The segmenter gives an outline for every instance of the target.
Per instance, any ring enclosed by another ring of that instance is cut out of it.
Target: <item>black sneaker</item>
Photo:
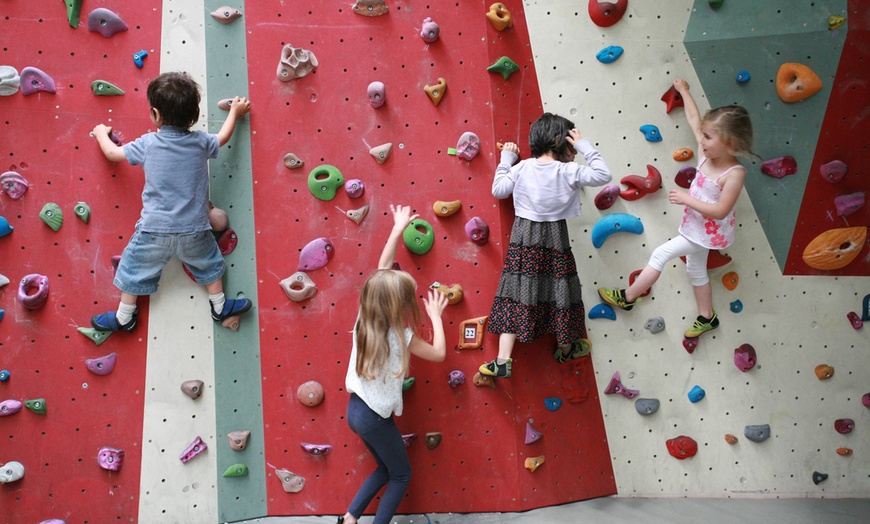
[[[484,364],[479,367],[479,372],[483,375],[499,378],[510,378],[511,376],[512,359],[508,358],[504,364],[498,364],[496,359],[490,362]]]
[[[121,331],[132,332],[136,326],[138,311],[134,312],[130,321],[125,324],[119,324],[117,318],[116,312],[113,311],[96,315],[91,318],[91,324],[93,328],[99,331]]]

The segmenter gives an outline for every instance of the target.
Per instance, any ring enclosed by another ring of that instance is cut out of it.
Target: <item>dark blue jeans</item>
[[[412,471],[404,442],[392,416],[385,419],[370,409],[366,403],[355,394],[351,394],[347,412],[347,419],[350,429],[360,436],[377,463],[377,468],[368,476],[359,489],[348,510],[354,517],[359,518],[382,487],[387,485],[377,510],[373,524],[389,524],[403,497],[412,476]]]

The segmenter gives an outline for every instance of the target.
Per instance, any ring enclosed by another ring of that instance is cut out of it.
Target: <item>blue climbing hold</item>
[[[701,400],[705,397],[705,392],[700,386],[696,385],[689,391],[688,396],[690,402],[695,403]]]
[[[594,225],[592,233],[592,240],[594,248],[600,248],[609,236],[615,233],[624,232],[638,234],[643,233],[644,228],[641,219],[632,215],[623,213],[613,213],[603,217]]]
[[[652,142],[658,142],[662,141],[662,137],[660,132],[656,125],[651,124],[647,124],[640,127],[639,130],[643,133],[646,140]]]
[[[730,303],[730,310],[734,313],[739,313],[743,310],[743,306],[742,302],[738,299]]]
[[[4,369],[5,370],[0,370],[0,381],[8,381],[11,375],[9,371]]]
[[[612,320],[616,320],[616,315],[612,307],[607,304],[601,303],[591,308],[588,314],[588,318],[593,319],[604,318]]]
[[[863,302],[863,310],[861,320],[867,322],[865,321],[870,321],[870,293],[864,297]]]
[[[9,224],[8,220],[4,217],[0,215],[0,238],[9,234],[13,231],[14,227]]]
[[[751,77],[750,73],[744,70],[739,72],[738,72],[736,76],[736,81],[739,83],[744,83],[749,81]]]
[[[144,58],[148,56],[147,51],[143,49],[133,54],[132,58],[135,64],[138,68],[142,68],[144,65]]]
[[[545,407],[550,411],[555,411],[560,408],[563,402],[561,398],[553,397],[548,397],[544,399]]]
[[[609,46],[600,50],[596,55],[598,61],[605,64],[609,64],[617,60],[623,54],[624,50],[621,46]]]

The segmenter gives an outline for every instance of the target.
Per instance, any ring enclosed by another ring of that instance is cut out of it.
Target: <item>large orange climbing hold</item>
[[[495,3],[490,6],[489,11],[485,14],[490,23],[497,31],[501,32],[508,28],[513,26],[513,22],[511,14],[505,5],[501,3]]]
[[[622,18],[625,13],[627,8],[628,0],[619,0],[615,3],[609,2],[600,2],[597,0],[588,0],[588,12],[593,22],[600,27],[609,27],[615,24]]]
[[[822,82],[818,75],[811,69],[803,64],[790,62],[781,65],[778,71],[776,81],[776,86],[777,94],[783,102],[790,103],[798,102],[806,99],[820,91],[822,87]]]
[[[812,268],[822,270],[833,270],[843,268],[853,261],[861,253],[867,238],[867,226],[840,228],[831,229],[822,233],[813,239],[804,250],[802,257],[805,263]]]
[[[739,275],[735,272],[729,272],[722,276],[722,280],[724,287],[730,291],[734,290],[737,286],[739,281]]]

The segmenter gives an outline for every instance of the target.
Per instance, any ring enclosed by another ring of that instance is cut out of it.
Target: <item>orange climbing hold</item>
[[[460,340],[456,348],[457,350],[470,349],[478,349],[482,345],[485,328],[488,316],[474,318],[463,321],[460,325]]]
[[[815,367],[814,371],[816,375],[819,380],[826,380],[831,378],[834,374],[834,368],[826,364],[820,364]]]
[[[798,102],[806,99],[820,91],[822,87],[822,82],[818,75],[811,69],[803,64],[790,62],[781,65],[778,71],[776,79],[776,86],[777,94],[783,102],[790,103]]]
[[[853,450],[850,448],[838,448],[836,451],[838,455],[845,456],[849,456],[853,454]]]
[[[437,83],[433,85],[428,85],[424,86],[424,90],[435,106],[439,105],[445,94],[447,89],[447,81],[442,77],[437,79]]]
[[[676,150],[673,154],[673,160],[680,162],[687,161],[693,158],[694,154],[693,150],[689,148],[681,148]]]
[[[723,285],[730,291],[735,289],[739,282],[739,275],[735,272],[727,272],[722,278]]]
[[[824,270],[833,270],[843,268],[853,261],[861,252],[866,242],[867,236],[867,226],[829,229],[816,237],[808,244],[803,253],[802,258],[807,265],[815,269]]]
[[[508,28],[513,26],[513,22],[511,14],[505,5],[501,3],[495,3],[490,6],[489,10],[486,14],[486,16],[492,26],[499,32],[503,31]]]
[[[731,434],[726,434],[724,437],[726,442],[731,445],[737,444],[738,440],[738,439],[735,435]]]

